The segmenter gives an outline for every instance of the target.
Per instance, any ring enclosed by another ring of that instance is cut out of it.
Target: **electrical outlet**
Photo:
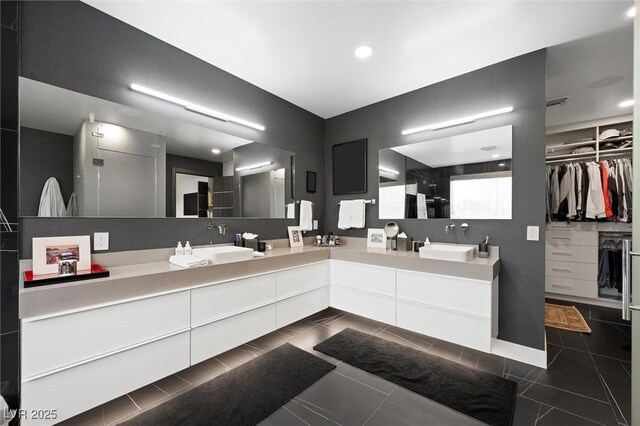
[[[527,240],[530,241],[539,241],[539,226],[527,226]]]
[[[98,232],[94,233],[94,251],[99,251],[108,250],[109,248],[109,233],[107,232]]]
[[[318,220],[313,220],[313,230],[317,230],[318,228]]]

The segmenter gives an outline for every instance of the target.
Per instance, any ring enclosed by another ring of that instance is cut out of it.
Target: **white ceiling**
[[[546,99],[553,99],[569,95],[566,105],[547,108],[547,127],[598,119],[632,113],[632,107],[621,108],[617,105],[623,100],[633,98],[633,26],[630,20],[626,25],[608,32],[588,37],[549,48],[547,56],[547,76]]]
[[[89,4],[113,16],[322,117],[327,118],[526,53],[613,29],[629,23],[623,13],[632,5],[632,1],[445,1],[252,1],[126,1],[84,0]],[[357,60],[352,51],[362,43],[374,48],[373,56],[366,60]]]
[[[163,115],[155,111],[140,110],[21,77],[19,81],[20,87],[20,122],[21,126],[68,135],[74,135],[82,123],[89,118],[89,113],[94,113],[96,121],[115,124],[160,135],[167,136],[167,153],[219,162],[230,159],[228,152],[237,147],[251,143],[252,141],[223,133],[212,129],[176,119],[171,115]],[[221,149],[221,154],[216,155],[211,152],[212,148]]]
[[[390,148],[395,151],[430,167],[435,168],[466,164],[481,163],[493,161],[512,159],[512,126],[509,125],[475,132],[457,135],[445,138]],[[493,158],[492,155],[499,155]]]

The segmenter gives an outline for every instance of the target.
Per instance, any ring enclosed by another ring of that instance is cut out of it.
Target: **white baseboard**
[[[525,346],[517,344],[494,338],[492,338],[492,347],[491,352],[496,355],[502,356],[511,359],[528,364],[547,369],[547,352],[543,350],[539,350]]]

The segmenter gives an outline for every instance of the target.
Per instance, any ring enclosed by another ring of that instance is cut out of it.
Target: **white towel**
[[[67,207],[66,211],[66,215],[70,217],[76,217],[78,216],[77,205],[77,197],[74,191],[70,197]]]
[[[286,218],[289,219],[295,219],[295,205],[294,203],[290,203],[286,205]]]
[[[345,200],[340,201],[339,209],[338,228],[344,230],[351,228],[351,219],[352,205],[353,205],[352,201]]]
[[[308,231],[312,230],[313,212],[313,207],[311,201],[301,200],[300,203],[300,218],[299,225],[302,231]]]
[[[204,266],[208,265],[208,260],[200,258],[196,256],[192,255],[172,255],[169,260],[172,264],[179,266],[183,268],[190,268]]]
[[[61,193],[59,184],[56,178],[50,177],[45,183],[41,195],[38,214],[39,217],[62,217],[67,215],[64,200]]]
[[[366,220],[365,213],[366,215],[365,204],[365,199],[358,199],[356,200],[352,200],[351,214],[351,218],[350,223],[351,228],[364,228]]]
[[[427,209],[426,198],[425,194],[421,193],[417,193],[417,218],[420,219],[426,219],[428,218]]]

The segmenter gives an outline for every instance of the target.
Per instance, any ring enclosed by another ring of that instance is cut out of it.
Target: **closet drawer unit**
[[[32,380],[23,381],[21,392],[21,408],[30,414],[31,410],[57,410],[57,418],[49,421],[38,419],[22,419],[21,425],[47,425],[57,423],[181,370],[189,366],[189,330],[181,333],[64,370]]]
[[[546,242],[556,247],[560,248],[573,245],[586,246],[591,246],[598,247],[598,235],[597,231],[584,231],[569,229],[552,229],[554,228],[546,230]]]
[[[283,271],[277,273],[276,296],[278,300],[321,287],[329,284],[329,266],[327,261],[324,262]]]
[[[546,292],[590,298],[598,299],[598,283],[594,280],[585,280],[553,277],[551,276],[545,276],[545,288]]]
[[[544,275],[553,277],[592,281],[597,280],[598,268],[597,263],[593,264],[551,261],[547,260],[545,263],[545,267],[546,271]]]
[[[491,319],[423,305],[417,303],[405,301],[398,301],[397,314],[397,326],[426,335],[486,352],[491,352]]]
[[[176,293],[143,299],[41,319],[22,321],[22,377],[26,379],[32,376],[149,340],[189,327],[189,290]]]
[[[205,360],[271,332],[276,329],[276,303],[262,307],[191,329],[191,365],[195,364]]]
[[[597,264],[598,262],[598,248],[595,246],[567,246],[561,247],[551,244],[546,244],[546,251],[545,256],[547,261],[556,261],[573,262]]]
[[[191,303],[191,325],[195,326],[233,315],[275,302],[276,288],[276,274],[268,274],[202,287],[192,290]]]
[[[382,268],[367,264],[362,264],[340,261],[332,261],[331,268],[331,283],[353,288],[369,292],[395,297],[396,293],[396,270],[389,268]]]
[[[329,306],[329,286],[325,287],[309,292],[288,298],[277,302],[277,328],[283,327],[308,316],[323,310]]]
[[[396,317],[396,301],[395,297],[390,297],[337,285],[332,285],[331,290],[331,306],[349,312],[389,324],[395,325]]]

